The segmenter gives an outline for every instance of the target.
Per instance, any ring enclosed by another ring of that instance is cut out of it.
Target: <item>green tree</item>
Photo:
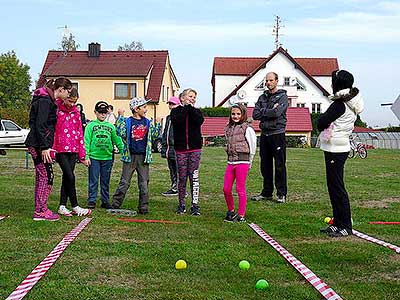
[[[142,42],[138,41],[133,41],[129,44],[126,43],[122,46],[118,46],[117,50],[120,51],[140,51],[144,50],[144,48]]]
[[[203,108],[200,108],[200,109],[205,117],[229,117],[230,113],[230,109],[225,107],[207,107]]]
[[[362,121],[360,115],[357,115],[357,118],[355,122],[355,126],[359,127],[363,127],[365,128],[367,127],[367,123]]]
[[[27,65],[20,62],[14,51],[11,51],[0,55],[0,108],[16,108],[27,107],[30,101],[31,97],[30,87],[31,83],[31,77],[29,73],[30,67]]]
[[[63,50],[65,52],[75,51],[81,46],[76,42],[75,37],[72,33],[69,33],[69,35],[64,35],[61,41],[61,50]]]

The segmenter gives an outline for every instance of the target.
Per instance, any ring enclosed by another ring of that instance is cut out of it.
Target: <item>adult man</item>
[[[278,75],[272,71],[266,74],[265,83],[268,89],[259,97],[253,112],[253,119],[260,120],[260,128],[262,132],[260,138],[260,155],[261,161],[260,165],[263,178],[263,189],[260,194],[251,198],[252,201],[268,200],[272,200],[273,192],[273,159],[275,162],[275,186],[277,190],[277,203],[283,203],[286,201],[287,189],[287,179],[285,161],[286,163],[286,150],[285,131],[287,118],[286,113],[288,105],[288,99],[285,90],[277,89],[278,79]]]

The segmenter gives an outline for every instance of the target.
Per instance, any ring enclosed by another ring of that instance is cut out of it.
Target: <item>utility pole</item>
[[[285,26],[281,26],[281,18],[279,16],[275,16],[275,20],[273,30],[273,34],[275,37],[275,45],[276,49],[277,49],[282,46],[282,43],[279,42],[279,38],[282,34],[279,33],[279,30]]]

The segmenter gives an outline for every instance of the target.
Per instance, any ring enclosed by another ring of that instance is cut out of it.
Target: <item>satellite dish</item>
[[[246,91],[244,90],[239,90],[237,93],[237,97],[240,99],[244,99],[246,96]]]
[[[239,100],[237,95],[234,95],[230,97],[229,100],[229,104],[232,106],[239,103]]]

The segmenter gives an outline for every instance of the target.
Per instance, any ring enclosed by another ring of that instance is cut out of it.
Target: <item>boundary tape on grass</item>
[[[8,217],[10,217],[5,215],[0,215],[0,221],[7,218]]]
[[[400,225],[400,222],[389,222],[379,221],[375,221],[373,222],[369,222],[369,224],[386,225]]]
[[[358,237],[362,239],[364,239],[370,242],[372,242],[385,247],[396,252],[396,253],[400,253],[400,247],[383,241],[367,235],[358,231],[353,229],[353,234]]]
[[[35,268],[21,283],[5,300],[13,300],[22,299],[34,286],[45,274],[53,265],[67,247],[79,234],[89,223],[93,218],[85,218],[71,231],[65,236],[62,240],[48,255],[44,260],[40,263]]]
[[[258,235],[272,247],[281,255],[302,275],[325,299],[330,300],[336,300],[340,299],[343,300],[338,294],[318,277],[307,267],[291,254],[258,226],[257,224],[253,223],[248,224]]]

